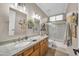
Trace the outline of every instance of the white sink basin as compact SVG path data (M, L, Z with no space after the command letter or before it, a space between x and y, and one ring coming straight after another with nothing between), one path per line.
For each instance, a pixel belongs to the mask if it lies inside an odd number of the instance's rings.
M36 37L31 37L27 39L28 41L39 40L40 36L34 36Z
M23 47L31 43L32 42L21 42L23 43L19 43L15 45L15 48L22 47Z

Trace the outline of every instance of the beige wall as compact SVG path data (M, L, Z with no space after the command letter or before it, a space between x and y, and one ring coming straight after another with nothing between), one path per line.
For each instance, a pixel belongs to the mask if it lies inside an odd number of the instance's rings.
M4 16L2 17L0 17L0 41L4 40L2 39L8 37L7 33L8 34L9 25L8 27L9 23L9 22L5 20L9 19ZM3 17L4 17L4 18L3 19Z
M78 4L76 3L68 3L67 8L67 13L75 11L79 10L78 9Z
M76 3L69 3L67 6L66 16L66 20L68 16L69 16L70 14L71 16L74 11L76 13L78 10L78 4ZM73 38L72 41L72 46L73 48L77 48L78 46L78 39L77 38Z
M8 15L9 11L9 4L7 3L0 3L0 15L3 14L4 14Z
M9 23L8 21L9 17L8 18L9 10L9 4L7 3L0 3L0 39L2 42L3 38L4 38L8 37L7 33L8 35L8 31L9 27L8 29L9 25L8 27Z
M26 6L27 9L25 10L27 11L29 16L32 15L33 11L34 12L43 18L47 18L47 16L39 7L38 8L36 4L32 3L27 3Z
M79 47L79 2L78 5L78 31L77 29L78 33L77 31L78 41L78 49Z

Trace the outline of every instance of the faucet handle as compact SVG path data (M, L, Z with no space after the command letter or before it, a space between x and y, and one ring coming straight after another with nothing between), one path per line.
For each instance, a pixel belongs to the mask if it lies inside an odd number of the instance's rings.
M19 37L18 40L19 41L22 39Z
M27 35L25 38L26 39L28 39Z

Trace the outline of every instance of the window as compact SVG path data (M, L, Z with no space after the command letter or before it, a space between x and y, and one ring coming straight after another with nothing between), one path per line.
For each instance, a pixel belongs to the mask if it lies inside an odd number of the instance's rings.
M55 21L55 16L51 17L50 16L50 21Z
M56 20L63 20L63 15L57 15L56 18Z
M63 15L58 15L50 17L50 21L54 21L63 20Z

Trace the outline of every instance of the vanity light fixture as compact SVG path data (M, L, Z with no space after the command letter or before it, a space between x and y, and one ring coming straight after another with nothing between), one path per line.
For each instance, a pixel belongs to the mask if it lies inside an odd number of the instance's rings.
M33 13L32 18L36 18L36 16L34 12Z
M17 5L19 4L15 3L15 7L17 7Z
M32 18L36 18L36 19L40 20L41 17L38 15L34 13L33 14Z
M23 7L24 11L26 11L26 7L25 6Z

